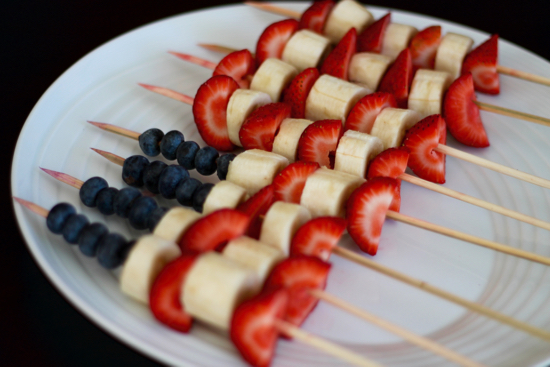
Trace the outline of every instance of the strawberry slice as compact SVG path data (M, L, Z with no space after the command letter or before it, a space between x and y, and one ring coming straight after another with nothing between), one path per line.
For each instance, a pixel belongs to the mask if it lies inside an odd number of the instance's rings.
M282 319L285 313L289 297L287 290L280 289L276 291L264 292L238 306L234 312L231 322L229 333L232 341L244 359L253 366L261 367L265 367L269 366L273 357L279 332L276 326L276 321Z
M407 101L412 80L413 77L411 53L408 48L402 51L401 51L395 61L383 77L380 83L379 91L390 93L394 95L399 108L407 108Z
M259 239L262 224L263 220L261 216L265 215L268 210L275 201L275 197L274 193L275 189L273 183L263 188L251 197L237 207L237 210L248 215L251 219L247 234L251 238Z
M316 1L307 9L303 12L299 22L299 29L308 29L315 32L321 34L328 16L336 3L332 0L324 0L320 1Z
M260 149L266 151L272 151L274 138L283 120L290 117L291 112L291 108L288 104L281 102L264 105L258 108L249 115L244 122L239 132L239 137L243 147L246 149Z
M356 52L357 32L355 28L351 28L344 36L333 50L329 54L322 64L320 70L321 74L328 74L344 80L348 80L348 76L349 64L352 57Z
M362 32L358 36L357 42L357 46L358 52L367 52L380 53L382 49L383 41L385 33L387 27L391 21L391 13L389 13L373 23Z
M268 290L273 289L286 288L289 293L289 302L284 319L289 322L299 327L317 304L318 299L309 294L309 290L314 289L324 289L326 285L326 281L331 265L315 257L309 256L301 255L296 257L290 257L277 264L266 281L264 288Z
M345 131L349 130L353 130L369 134L371 131L377 116L385 107L397 107L397 103L393 94L385 92L377 92L365 96L356 103L351 110L348 116L344 127Z
M473 50L465 57L462 67L462 74L471 73L473 76L475 90L485 93L492 94L499 94L500 90L499 77L497 70L498 56L498 35L493 35L493 36Z
M411 53L412 62L414 70L421 69L432 69L434 68L436 52L441 40L441 26L431 26L417 33L412 39L409 46Z
M394 193L398 186L397 180L386 177L376 177L366 182L353 192L348 201L347 211L348 227L348 232L360 248L362 250L371 255L375 255L377 252L383 224L385 220L386 214L394 197Z
M213 76L220 75L226 75L232 77L239 85L241 89L249 89L250 81L249 77L255 73L256 69L255 59L248 49L244 49L233 52L224 57L218 64L214 70Z
M412 128L407 131L403 144L408 149L410 154L408 165L415 174L419 177L435 183L445 183L445 155L433 150L440 144L445 144L446 140L446 127L445 120L439 115L431 115L416 123Z
M281 58L285 46L290 37L298 30L298 21L294 19L287 19L272 24L267 27L261 35L257 43L256 50L256 60L257 66L261 65L267 58Z
M482 123L478 107L474 102L476 98L474 91L474 84L472 74L467 73L463 75L453 82L449 88L445 97L443 105L444 114L450 133L460 142L466 145L474 147L488 147L490 144L485 130Z
M197 256L188 254L180 257L167 264L161 271L153 283L150 293L149 303L151 311L156 319L165 325L175 330L182 332L188 332L192 325L193 320L191 316L185 312L180 301L180 297L182 285L185 281L187 273L195 261Z
M338 243L342 235L346 228L347 224L346 220L342 218L332 217L317 217L307 222L299 228L292 240L290 251L291 256L303 255L314 256L324 261L328 261L333 249Z
M283 94L283 101L291 106L291 116L294 118L305 118L305 105L307 97L312 87L320 75L320 74L317 68L307 68L301 72L294 78L286 89Z
M230 76L219 75L208 79L198 90L193 103L193 115L199 134L206 144L220 151L231 151L234 147L229 139L227 127L226 112L229 99L235 90L240 87Z
M279 200L299 204L302 192L308 177L319 168L319 164L315 162L294 162L286 167L277 175L273 181L275 200Z
M302 134L299 140L297 152L298 160L308 162L316 162L323 166L333 168L334 156L338 142L342 134L342 122L339 120L321 120L315 122L307 127Z
M225 244L228 241L237 237L244 235L247 231L251 219L248 215L233 209L220 209L205 216L196 221L184 234L179 242L179 246L183 252L204 252L214 250Z

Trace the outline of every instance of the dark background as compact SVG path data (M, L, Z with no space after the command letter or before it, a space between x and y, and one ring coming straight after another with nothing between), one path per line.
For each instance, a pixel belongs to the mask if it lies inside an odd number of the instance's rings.
M16 228L9 185L9 171L17 137L31 109L50 84L68 68L87 53L116 36L150 22L191 10L229 3L221 1L188 2L180 0L157 2L142 0L53 0L49 1L9 0L3 3L1 19L1 99L0 128L2 140L0 147L4 174L1 200L3 232L0 254L0 278L2 282L0 294L0 359L3 365L69 366L131 364L137 366L151 366L157 364L114 339L90 322L70 305L55 289L36 265ZM497 33L503 38L550 59L548 14L543 1L499 2L466 0L454 1L388 1L370 1L369 4L411 11L449 20L491 33Z

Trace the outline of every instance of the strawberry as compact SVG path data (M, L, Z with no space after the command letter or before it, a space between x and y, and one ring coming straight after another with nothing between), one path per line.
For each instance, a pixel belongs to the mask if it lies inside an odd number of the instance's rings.
M295 33L298 28L298 21L294 19L287 19L272 24L267 27L261 35L257 43L256 50L256 60L257 66L261 65L267 58L281 58L285 46L290 37Z
M299 204L302 192L308 177L319 168L319 164L315 162L296 162L289 165L278 174L273 181L275 200L279 200Z
M397 181L391 178L385 177L376 177L366 182L353 192L348 201L347 208L348 230L350 235L361 249L371 255L376 255L383 224L385 220L386 214L394 197L394 193L398 185Z
M327 18L335 4L334 0L323 0L319 1L316 1L307 9L302 14L301 18L299 22L299 29L308 29L315 32L321 34L325 24Z
M252 238L259 239L262 224L263 220L261 216L265 215L268 210L275 201L274 189L274 185L272 184L263 188L237 207L237 210L248 215L251 219L247 235Z
M345 219L334 217L317 217L307 222L299 228L292 240L290 251L291 256L302 255L314 256L324 261L328 261L333 249L337 244L346 228L347 224Z
M317 162L322 166L333 167L334 156L338 142L342 133L342 122L339 120L321 120L313 123L306 128L299 139L297 155L299 161L312 162Z
M220 75L226 75L232 77L239 85L241 89L249 89L250 81L249 77L255 73L256 69L255 59L248 49L244 49L242 50L233 52L224 57L218 64L214 70L213 76Z
M417 33L411 40L409 48L411 52L412 63L415 70L422 68L425 69L433 69L435 62L435 56L441 40L441 26L431 26Z
M499 94L500 90L499 77L497 70L498 50L498 35L493 35L493 36L473 50L465 57L462 67L462 74L470 73L472 74L475 87L475 90L485 93L492 94Z
M383 17L373 23L359 34L357 40L357 48L358 52L367 52L380 53L382 49L383 41L385 32L387 27L391 21L391 13L388 13Z
M187 274L196 259L197 255L184 255L172 261L163 268L156 278L151 288L149 302L150 308L155 318L162 323L175 330L183 332L188 332L192 325L192 317L186 313L180 301L181 290Z
M402 51L401 51L395 61L383 77L380 83L379 91L390 93L394 95L399 108L407 108L407 101L412 80L413 75L412 70L412 62L410 50L408 48Z
M292 118L305 118L305 105L307 97L316 80L319 78L320 74L317 68L307 68L301 72L294 78L286 89L283 94L283 101L291 106L291 114Z
M405 136L403 145L408 149L410 154L408 165L415 174L419 177L435 183L445 183L445 155L433 150L440 144L445 144L446 138L446 129L445 120L439 115L431 115L421 120L408 130Z
M282 288L286 288L289 293L289 302L284 319L289 322L299 327L316 305L319 300L308 293L309 289L324 289L326 285L326 281L331 265L315 257L302 255L296 257L290 257L282 261L274 267L264 285L264 289L268 290Z
M273 357L279 332L275 324L277 320L282 319L285 313L289 297L288 292L284 289L280 289L275 291L263 292L251 299L244 302L236 308L232 318L229 333L232 341L244 359L253 366L261 367L265 367L269 366Z
M231 151L234 147L229 139L227 127L226 112L229 99L233 93L240 86L231 77L220 75L208 79L198 90L194 99L193 106L193 115L199 134L206 144L220 151Z
M397 107L397 103L394 96L390 93L384 92L377 92L365 96L356 103L351 110L346 120L344 128L346 130L353 130L369 134L371 131L377 116L385 107Z
M321 74L328 74L344 80L348 80L348 76L349 64L352 57L356 52L357 33L355 28L351 28L344 36L323 62L320 69Z
M239 134L240 141L245 149L260 149L266 151L271 151L273 147L273 141L281 123L285 119L290 117L291 108L287 103L280 102L278 103L272 103L259 107L248 116L241 127Z
M248 215L233 209L220 209L202 217L189 227L180 240L179 246L183 252L204 252L214 250L225 244L228 241L246 233L251 219Z
M474 91L474 84L472 74L467 73L463 75L454 81L449 88L445 97L443 105L444 114L450 133L460 142L466 145L476 147L488 147L490 144L485 130L482 123L478 107L474 102L476 98Z

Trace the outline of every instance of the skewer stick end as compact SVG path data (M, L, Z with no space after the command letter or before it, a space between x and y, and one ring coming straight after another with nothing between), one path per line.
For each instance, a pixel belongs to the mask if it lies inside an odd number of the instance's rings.
M67 174L51 170L45 168L39 167L42 170L57 180L79 189L81 188L84 182L78 179Z
M118 165L123 166L124 164L125 159L119 156L109 152L94 148L89 148L91 149L105 158L113 163L117 164Z
M13 199L21 205L27 208L33 212L45 218L46 218L49 212L48 210L33 203L23 199L13 196Z

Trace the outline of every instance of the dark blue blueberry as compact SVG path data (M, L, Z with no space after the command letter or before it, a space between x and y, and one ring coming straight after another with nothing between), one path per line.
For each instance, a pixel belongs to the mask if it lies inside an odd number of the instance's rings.
M142 230L148 228L148 220L154 209L155 209L159 206L154 199L150 197L143 196L135 200L129 212L128 218L130 224L133 228Z
M64 203L57 204L50 210L46 219L47 228L52 232L56 234L61 234L66 223L68 218L72 215L76 214L76 209L70 204Z
M143 175L145 168L149 165L149 161L145 156L135 155L128 158L124 161L122 173L122 178L126 184L135 187L142 187L144 184L143 179Z
M93 258L96 254L99 243L101 237L109 233L108 229L105 225L96 222L91 224L83 229L78 240L79 250L85 255Z
M187 141L179 145L177 149L177 160L178 164L182 166L188 170L191 170L195 168L195 157L197 153L200 149L199 145L193 141Z
M178 185L176 189L176 196L177 200L180 204L185 206L189 206L189 207L193 205L193 196L196 190L202 186L202 183L198 180L194 178L189 178L181 181Z
M144 185L146 189L155 194L158 194L159 192L158 186L161 173L167 166L167 164L161 161L152 162L145 168L143 176Z
M150 231L153 232L155 228L160 221L164 216L169 209L170 208L162 207L156 207L158 208L154 209L150 216L148 220L147 225Z
M168 199L174 199L176 196L176 188L179 183L190 176L187 170L181 166L177 165L170 165L163 170L160 176L158 189L162 196Z
M100 177L93 177L84 182L80 190L79 195L81 200L83 204L89 207L96 207L96 202L97 196L100 191L108 187L108 184L106 180Z
M227 153L229 154L224 154L220 156L217 160L217 175L220 180L225 180L227 176L229 165L232 160L236 157L236 155L231 153Z
M89 222L86 216L80 214L76 214L69 217L63 229L62 233L64 238L68 243L73 244L77 244L82 231L85 227L89 225Z
M103 190L98 193L96 202L98 209L102 214L107 215L111 215L115 213L114 204L115 198L119 191L119 190L113 187L110 187Z
M174 130L167 133L163 138L160 143L160 149L162 154L166 159L171 160L175 160L177 155L177 149L180 144L184 142L184 135L178 131Z
M210 183L205 183L196 191L193 197L193 207L197 212L202 213L204 203L208 195L212 189L214 185Z
M128 252L128 247L132 244L125 240L125 238L119 234L115 233L110 233L101 237L100 238L97 250L97 258L100 265L107 269L114 269L123 263Z
M137 189L129 187L131 188L124 188L119 191L115 197L114 203L114 207L115 213L119 216L123 218L127 218L132 205L135 199L141 197L141 192Z
M140 147L145 155L150 156L156 156L160 153L160 149L159 145L162 139L163 139L164 133L160 130L156 128L153 128L146 131L139 136L139 143Z
M201 174L206 176L215 173L217 168L216 161L219 156L217 150L209 146L207 146L200 149L197 153L195 157L195 166L197 171Z

